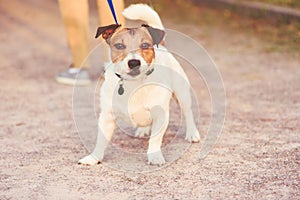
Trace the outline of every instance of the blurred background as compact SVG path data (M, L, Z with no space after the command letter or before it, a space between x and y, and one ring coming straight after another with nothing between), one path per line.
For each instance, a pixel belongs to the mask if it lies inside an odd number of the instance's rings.
M174 28L184 25L192 25L195 30L184 33L188 35L195 35L204 44L208 42L207 38L216 33L214 31L217 27L225 31L232 31L238 34L249 34L269 43L266 48L267 51L278 50L282 51L291 50L296 50L299 46L300 37L299 12L298 13L298 18L285 15L270 14L263 7L262 11L247 9L243 7L217 0L210 1L204 0L183 1L177 0L147 0L143 1L125 0L127 6L132 3L141 2L148 3L158 11L167 27ZM24 65L23 61L40 66L45 65L45 61L49 62L53 71L62 66L68 66L67 62L71 62L66 51L66 37L58 8L57 1L53 0L37 1L39 0L24 0L26 1L12 0L10 1L0 0L1 18L0 25L1 31L0 35L1 43L1 66L14 65L18 68ZM296 0L252 0L247 2L253 3L257 2L284 8L292 8L298 11L300 10L300 2ZM92 39L97 26L96 2L91 0L90 2L91 18L91 43L96 41ZM241 0L228 2L245 2ZM48 55L52 55L50 60Z

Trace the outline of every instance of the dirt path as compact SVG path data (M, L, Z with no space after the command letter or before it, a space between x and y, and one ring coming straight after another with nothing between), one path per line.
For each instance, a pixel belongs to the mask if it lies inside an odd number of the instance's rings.
M117 171L101 165L90 167L77 165L76 161L87 153L78 136L72 118L72 88L57 84L54 80L55 74L69 64L70 57L66 47L64 31L55 1L44 1L30 0L25 3L19 0L13 0L0 3L0 62L0 93L1 97L0 110L1 119L0 124L0 199L299 199L300 161L300 78L300 57L290 53L266 52L265 48L268 44L242 31L235 33L213 26L205 28L210 32L204 32L201 28L190 25L175 25L169 22L167 27L176 29L193 37L202 43L216 62L224 79L227 97L227 109L225 126L216 146L206 159L199 160L199 145L192 145L181 158L163 169L149 173L137 174ZM203 105L209 105L210 99L203 99ZM119 158L126 163L126 158Z

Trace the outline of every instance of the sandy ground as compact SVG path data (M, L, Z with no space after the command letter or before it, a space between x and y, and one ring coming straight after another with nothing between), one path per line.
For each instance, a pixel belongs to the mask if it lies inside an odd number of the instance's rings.
M162 169L146 173L137 173L112 169L104 164L90 167L77 165L77 160L88 153L78 136L72 117L72 87L57 84L54 80L55 74L69 65L70 57L65 40L64 30L55 1L44 1L30 0L25 2L13 0L0 3L0 54L1 66L0 81L1 108L0 135L0 199L299 199L300 161L300 69L300 57L292 53L285 53L273 51L265 51L266 43L242 31L234 33L217 26L208 27L209 32L201 31L201 27L189 25L177 25L167 22L167 26L187 34L203 44L217 64L222 75L226 89L227 99L226 120L222 134L215 147L205 159L199 160L199 145L193 144L179 159ZM204 127L209 118L205 106L210 104L210 98L204 98L201 104L204 111L203 120ZM127 158L120 156L120 162L127 162ZM116 143L122 144L116 136ZM140 146L146 145L144 140ZM203 138L205 133L201 132Z

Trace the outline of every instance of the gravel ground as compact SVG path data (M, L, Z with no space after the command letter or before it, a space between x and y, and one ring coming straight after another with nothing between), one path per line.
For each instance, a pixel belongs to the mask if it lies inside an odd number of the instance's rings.
M44 1L30 0L25 3L20 0L13 0L0 4L1 17L0 22L0 56L1 60L0 87L1 102L0 141L0 181L0 199L299 199L300 161L300 69L300 57L298 53L290 52L265 51L268 44L253 35L246 34L243 30L232 32L221 26L207 25L204 32L201 25L179 25L165 18L167 27L176 29L190 36L202 44L208 51L218 66L226 87L227 103L226 119L222 134L215 147L205 159L199 160L199 144L192 144L180 158L161 169L146 173L138 173L116 170L104 164L90 167L77 165L77 160L88 153L78 136L72 117L72 87L57 84L54 80L55 74L69 65L70 57L66 44L64 30L55 1ZM198 91L203 98L200 106L203 117L201 132L203 138L209 118L210 99L205 92L206 88L201 86ZM172 137L172 127L165 140L166 144ZM120 162L128 162L127 158L119 156ZM91 24L95 24L96 14L92 12L93 19ZM116 137L115 142L122 145L122 141ZM145 147L145 141L136 146Z

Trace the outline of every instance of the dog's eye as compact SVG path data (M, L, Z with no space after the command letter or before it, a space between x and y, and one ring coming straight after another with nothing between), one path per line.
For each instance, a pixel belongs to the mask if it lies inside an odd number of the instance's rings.
M119 50L122 50L126 48L126 46L125 45L121 43L118 43L114 45L115 48Z
M147 43L142 43L141 46L142 49L149 49L151 46L151 44Z

